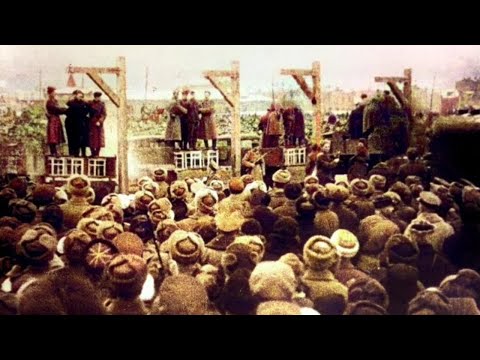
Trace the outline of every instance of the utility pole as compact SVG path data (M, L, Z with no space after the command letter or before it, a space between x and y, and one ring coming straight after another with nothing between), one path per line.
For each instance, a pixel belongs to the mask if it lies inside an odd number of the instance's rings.
M149 70L147 65L146 69L145 78L145 101L147 101L148 93L148 82Z

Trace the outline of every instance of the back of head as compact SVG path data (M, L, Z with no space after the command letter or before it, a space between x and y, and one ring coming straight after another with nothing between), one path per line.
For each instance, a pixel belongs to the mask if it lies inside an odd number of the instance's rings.
M258 303L256 298L252 293L250 289L249 281L251 270L243 268L245 269L238 269L230 275L223 289L219 299L219 306L224 312L236 315L252 315Z
M301 184L292 182L286 185L284 191L285 197L290 200L294 200L298 199L301 195L303 190Z
M183 275L169 276L165 279L160 288L158 296L155 300L152 309L152 314L159 315L205 315L208 304L208 296L206 290L200 282L191 276Z
M77 273L65 269L61 269L50 273L35 281L22 290L19 295L18 313L22 315L103 315L105 311L98 293L89 280L85 277Z
M388 308L389 302L389 298L387 293L384 287L376 280L372 278L356 279L348 288L348 303L355 303L361 301L368 301L378 305L385 309Z
M386 310L377 304L367 301L361 301L353 303L349 303L343 315L357 315L364 316L383 315L387 315Z
M477 306L480 305L480 275L476 271L469 269L462 269L455 275L449 276L443 280L439 287L442 292L448 297L470 298L474 299L477 304Z
M58 231L62 229L63 225L64 216L63 211L58 205L48 205L44 210L42 214L42 221L50 224Z
M448 299L442 292L435 288L429 288L419 293L415 298L410 301L408 308L408 315L451 315L451 307L450 303Z
M296 278L292 268L288 265L282 262L276 261L266 261L258 264L251 274L249 281L251 291L259 300L264 301L276 300L283 301L291 301L296 288Z
M256 311L256 315L301 315L301 308L294 303L289 302L285 301L270 301L264 302L259 304Z

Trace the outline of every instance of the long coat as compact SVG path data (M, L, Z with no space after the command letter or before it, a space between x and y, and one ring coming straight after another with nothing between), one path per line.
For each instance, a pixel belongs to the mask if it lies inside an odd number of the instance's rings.
M46 106L46 115L48 120L47 131L47 144L60 144L65 142L65 138L63 128L61 121L60 116L61 115L66 113L67 109L60 107L57 100L52 98L47 101Z
M97 149L105 147L105 134L103 125L107 115L105 103L102 101L91 101L89 103L91 110L89 138L89 146L94 149ZM97 126L97 123L100 123L100 126Z
M182 141L181 122L181 115L185 115L188 110L181 106L180 105L177 100L173 100L168 106L167 110L168 118L165 135L165 140L170 141Z
M319 180L319 183L323 185L334 182L334 177L333 170L337 167L337 163L333 161L336 159L330 154L325 153L321 151L317 157L316 165L317 173L316 174Z
M197 130L199 123L200 118L199 113L199 108L200 108L199 104L195 99L191 99L189 102L187 109L188 109L188 125L189 137L190 141L195 139L197 134Z
M293 130L293 136L297 138L304 138L305 136L305 125L304 116L300 109L299 111L294 111L295 121L294 119Z
M201 117L198 127L197 134L198 139L211 140L215 140L218 138L216 126L214 119L215 110L214 109L214 104L212 100L203 100L200 104L200 108L199 110Z
M283 128L280 114L276 111L269 114L265 134L269 136L282 136L283 134Z
M65 121L65 126L67 133L68 141L74 145L80 147L85 147L89 146L89 121L88 117L90 113L90 106L84 101L80 101L75 99L67 102L68 109L66 113L67 117Z

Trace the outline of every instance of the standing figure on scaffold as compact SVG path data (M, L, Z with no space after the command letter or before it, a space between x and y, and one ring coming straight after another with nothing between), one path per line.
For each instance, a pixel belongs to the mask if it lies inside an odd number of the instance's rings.
M175 150L175 144L179 142L179 147L182 148L182 132L181 117L186 115L188 111L185 107L181 106L179 99L179 91L174 89L172 100L167 108L167 114L168 118L166 127L165 138L167 146L171 147Z
M60 107L57 100L56 95L56 89L53 87L48 87L47 89L48 99L46 103L46 116L48 120L47 131L47 142L49 146L50 155L55 156L59 156L57 145L65 143L65 138L62 123L60 117L60 115L66 114L67 108Z
M201 117L198 128L197 134L199 139L204 139L205 149L209 150L209 140L212 140L212 149L217 151L217 140L218 136L214 117L215 111L214 106L214 102L210 98L211 93L209 91L205 91L205 98L200 104L199 110Z

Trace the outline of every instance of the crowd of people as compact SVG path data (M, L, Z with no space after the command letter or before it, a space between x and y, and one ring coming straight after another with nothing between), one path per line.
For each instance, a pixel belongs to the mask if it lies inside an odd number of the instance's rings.
M47 142L52 156L60 156L58 146L66 142L61 117L62 115L66 115L65 126L68 142L68 150L69 156L79 157L77 156L87 157L86 150L89 146L92 157L99 157L101 148L105 147L104 122L107 116L105 104L101 99L102 93L96 91L93 95L93 100L87 102L84 98L84 93L80 90L75 90L67 103L67 107L60 106L55 87L47 87L48 98L45 108L48 122L47 129Z
M167 174L160 169L138 181L138 191L133 195L109 193L101 186L94 187L84 175L73 175L64 187L43 184L28 183L20 178L13 179L0 190L0 314L120 314L263 315L478 315L480 303L480 245L480 189L466 180L451 182L431 176L429 167L414 149L409 149L408 158L394 159L378 164L362 176L339 182L313 168L304 179L295 180L288 170L282 169L273 174L273 188L251 175L231 178L225 182L215 175L203 180L190 178L167 182ZM316 166L322 167L328 147L322 146Z

